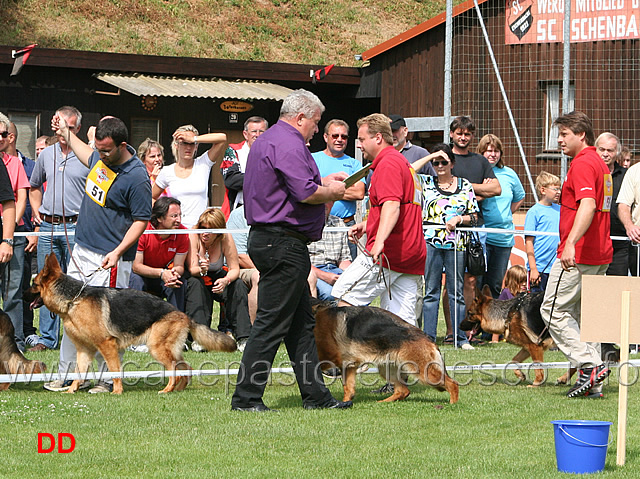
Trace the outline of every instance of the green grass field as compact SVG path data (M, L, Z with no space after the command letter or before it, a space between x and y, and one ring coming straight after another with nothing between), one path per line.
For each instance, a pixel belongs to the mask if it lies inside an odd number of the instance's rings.
M567 386L552 385L562 370L550 370L548 384L537 389L513 384L515 376L510 372L492 379L490 373L458 374L457 379L467 385L461 387L459 404L448 405L448 394L417 384L406 401L389 404L376 402L381 398L369 391L382 383L377 375L360 374L354 408L344 411L304 411L291 375L275 374L266 390L265 403L280 413L252 414L229 411L234 377L228 381L221 377L195 378L184 392L158 396L161 385L127 384L123 396L51 393L43 390L41 383L15 385L0 394L0 456L4 465L0 477L252 477L421 477L431 475L439 477L546 477L556 475L552 419L606 420L614 423L604 476L638 477L640 466L637 384L630 388L627 457L627 466L616 467L617 370L611 375L602 400L566 399ZM504 363L516 353L516 347L504 343L481 346L474 351L456 351L450 346L441 347L449 366L461 361L476 365L483 362ZM77 443L74 451L67 454L37 454L37 433L72 433ZM242 358L240 353L188 353L186 358L194 368L209 368ZM125 359L144 369L150 355L126 352ZM57 350L30 354L52 366L57 362ZM546 361L565 361L559 352L547 353ZM342 397L340 380L329 386L336 397ZM280 349L275 365L287 363L286 351ZM638 379L637 371L631 371L631 379Z

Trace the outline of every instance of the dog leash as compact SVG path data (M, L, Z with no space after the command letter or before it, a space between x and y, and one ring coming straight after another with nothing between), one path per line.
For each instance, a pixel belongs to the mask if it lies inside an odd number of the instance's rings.
M85 275L78 269L80 272L85 278L81 287L79 291L70 302L70 304L73 304L80 296L88 284L92 276L102 270L104 270L105 269L101 266L94 271L88 275ZM77 268L77 263L76 266Z
M561 279L564 272L564 268L562 268L556 286L554 294L554 298L553 300L548 322L545 326L542 331L538 336L536 343L536 345L540 345L543 340L542 338L549 329L550 324L552 319L553 312L554 310L558 292Z

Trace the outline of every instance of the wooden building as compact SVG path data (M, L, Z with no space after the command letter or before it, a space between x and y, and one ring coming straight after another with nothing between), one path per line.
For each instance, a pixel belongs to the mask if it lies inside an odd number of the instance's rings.
M202 132L219 131L226 133L230 142L241 141L243 123L249 116L258 115L265 117L270 123L277 122L281 101L291 89L304 88L317 94L326 106L323 122L335 117L343 119L354 126L358 117L379 110L378 98L358 98L360 79L359 68L334 67L328 75L316 84L311 83L310 70L320 69L321 65L312 65L122 54L35 48L22 71L17 76L9 76L14 62L10 54L16 47L0 46L0 111L8 114L19 126L19 149L33 157L35 138L42 134L50 134L49 122L56 109L64 105L75 105L83 114L81 136L104 115L114 115L124 120L130 131L131 143L135 148L147 136L163 143L169 162L171 135L178 125L192 123ZM324 142L320 133L312 141L312 151L324 148ZM354 145L352 140L349 151L353 154Z
M525 157L534 176L544 169L560 174L556 133L550 124L561 111L563 67L562 13L550 11L563 3L540 0L479 0L479 7L522 143ZM571 27L570 108L583 111L592 118L596 135L604 131L612 131L633 151L640 152L640 132L635 123L640 113L640 12L628 2L617 2L621 9L605 11L584 11L592 2L573 2ZM380 98L381 112L415 118L414 140L427 146L443 140L444 118L445 17L443 13L363 53L361 58L369 64L363 71L361 91ZM451 104L452 116L469 115L477 124L476 141L485 133L493 133L502 138L506 149L505 162L519 173L527 191L531 191L526 179L524 166L509 119L473 0L454 7ZM527 202L532 203L532 196L528 193Z

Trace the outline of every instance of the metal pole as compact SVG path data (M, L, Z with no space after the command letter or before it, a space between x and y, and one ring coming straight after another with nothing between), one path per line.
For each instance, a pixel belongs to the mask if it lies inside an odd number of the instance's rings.
M444 77L444 100L443 117L444 121L443 130L443 143L449 144L449 127L451 120L451 93L452 79L451 75L452 69L452 20L453 0L446 0L446 12L445 35L445 54Z
M564 4L565 6L563 26L563 84L562 91L563 95L562 106L563 115L569 113L570 87L570 63L571 59L570 48L570 35L571 7L571 0L565 0ZM561 181L563 181L567 173L567 157L563 152L561 155Z
M493 67L508 115L516 140L520 154L530 185L536 203L538 200L537 194L535 186L524 151L516 124L511 109L510 105L494 54L477 0L474 0L475 9L483 34L492 63Z

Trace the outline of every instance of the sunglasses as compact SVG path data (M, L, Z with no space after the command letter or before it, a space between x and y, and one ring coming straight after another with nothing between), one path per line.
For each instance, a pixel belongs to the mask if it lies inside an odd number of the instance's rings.
M340 138L344 140L346 140L348 139L348 135L344 134L338 134L336 133L331 135L331 138L335 140L336 139Z
M433 161L432 162L433 166L445 166L449 164L451 162L447 160L435 160Z
M0 136L3 138L8 138L6 137L10 134L9 133L8 131L2 131L4 132L0 132Z

